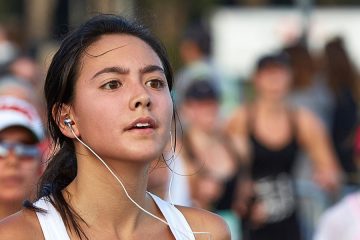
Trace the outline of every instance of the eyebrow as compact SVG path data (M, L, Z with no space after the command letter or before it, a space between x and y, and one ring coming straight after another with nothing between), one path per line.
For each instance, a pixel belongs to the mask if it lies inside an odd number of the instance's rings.
M149 65L139 70L141 71L138 71L142 74L154 72L158 71L162 73L164 73L164 69L161 67L157 65Z
M93 77L91 78L93 79L98 76L105 73L110 73L125 74L129 73L129 69L127 69L120 67L107 67L95 73Z
M112 66L114 67L107 67L95 73L93 77L91 78L93 79L98 76L105 73L110 73L123 74L127 74L131 71L129 69L117 66ZM158 71L162 73L164 73L164 69L161 67L157 65L149 65L142 68L138 71L142 74L150 73Z

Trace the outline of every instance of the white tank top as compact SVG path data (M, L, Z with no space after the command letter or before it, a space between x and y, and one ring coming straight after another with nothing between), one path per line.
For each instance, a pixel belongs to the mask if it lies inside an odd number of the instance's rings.
M44 198L42 198L33 204L37 207L45 210L47 212L36 212L38 218L40 223L45 240L71 240L68 234L63 221L59 213L55 208L49 201ZM191 229L188 223L182 213L173 205L161 199L155 195L149 193L152 197L162 213L166 220L169 225L169 227L176 240L195 240L194 234Z

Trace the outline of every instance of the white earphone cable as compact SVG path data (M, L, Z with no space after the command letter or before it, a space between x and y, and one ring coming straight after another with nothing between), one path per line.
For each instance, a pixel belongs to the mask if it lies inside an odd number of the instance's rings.
M169 183L168 192L168 197L171 204L174 205L173 198L172 200L172 195L171 193L173 180L174 176L174 172L172 168L170 167L169 167L171 174ZM170 159L170 163L173 162L173 168L175 168L175 152L173 152ZM174 148L173 140L172 139L172 134L170 130L170 142L171 150L175 151Z
M168 223L162 219L153 214L149 212L138 204L138 203L131 198L122 182L112 170L98 154L93 151L90 147L77 137L72 128L73 127L70 127L71 131L76 139L90 151L97 157L112 175L117 181L120 184L129 200L132 202L140 209L144 212L156 219L162 222L167 225L168 225Z
M158 217L145 209L139 205L136 201L131 198L122 182L112 170L98 154L94 151L85 143L80 139L77 136L73 130L72 126L70 124L66 124L69 128L76 139L92 153L96 156L107 169L117 181L121 186L125 193L128 199L134 204L141 210L150 216L156 219L170 227L170 225L164 220ZM193 232L193 234L209 234L209 239L212 239L212 236L210 232ZM180 229L174 229L185 236L186 234L179 230Z

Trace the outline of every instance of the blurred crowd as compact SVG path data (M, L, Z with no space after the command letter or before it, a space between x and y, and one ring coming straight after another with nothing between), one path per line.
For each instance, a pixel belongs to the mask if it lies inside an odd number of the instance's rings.
M227 81L226 74L214 64L212 57L212 41L209 29L200 24L193 24L185 30L178 47L183 66L175 72L175 89L172 94L178 117L175 140L168 145L177 151L164 153L164 160L154 160L149 181L149 190L175 204L203 208L219 214L228 222L234 240L251 240L274 239L279 240L314 239L358 239L360 235L360 143L360 134L358 110L360 101L358 72L348 54L344 40L340 36L329 39L320 55L310 51L301 39L271 53L265 53L254 64L254 72L248 79L249 88ZM47 150L52 146L47 138L42 89L45 70L32 56L28 56L8 37L5 29L0 29L0 219L16 212L22 208L23 200L32 199L47 160ZM249 97L239 101L240 95Z

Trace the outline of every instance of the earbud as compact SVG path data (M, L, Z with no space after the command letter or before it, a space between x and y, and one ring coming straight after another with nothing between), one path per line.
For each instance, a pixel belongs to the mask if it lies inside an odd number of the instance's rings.
M65 118L64 120L64 124L69 127L71 127L72 124L73 126L74 122L69 118Z

